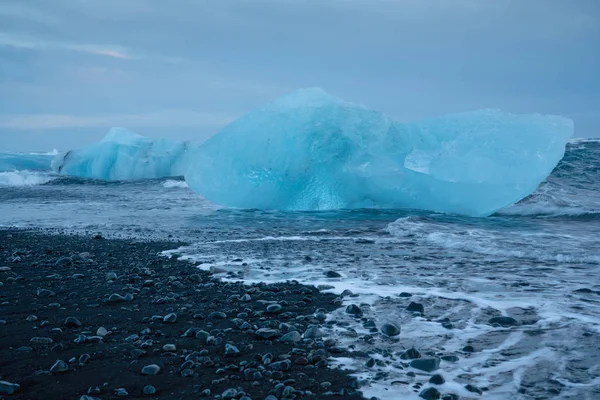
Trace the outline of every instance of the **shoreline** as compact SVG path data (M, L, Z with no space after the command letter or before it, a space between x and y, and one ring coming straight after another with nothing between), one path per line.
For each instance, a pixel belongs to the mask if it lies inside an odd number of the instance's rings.
M325 324L326 314L341 307L340 297L292 281L278 284L250 284L225 282L187 262L161 256L160 252L185 244L180 242L116 239L45 232L41 230L1 228L0 236L0 380L20 386L0 385L0 396L18 399L79 399L84 395L98 399L137 398L170 399L204 398L241 399L327 398L362 399L356 378L350 376L351 372L330 366L330 356L349 357L350 352L333 341L322 337L319 327Z

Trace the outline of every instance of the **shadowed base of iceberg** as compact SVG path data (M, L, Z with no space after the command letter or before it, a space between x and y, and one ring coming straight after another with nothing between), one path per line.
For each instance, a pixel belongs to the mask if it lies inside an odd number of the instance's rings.
M113 128L100 143L59 156L54 163L55 170L61 174L108 180L146 179L184 175L190 188L219 205L242 208L290 210L313 210L366 208L419 209L484 217L531 194L552 171L564 154L566 143L573 133L573 121L559 116L515 115L495 110L483 110L445 116L407 124L395 122L383 114L336 98L316 88L297 91L243 117L227 126L204 143L181 142L148 139L120 128Z

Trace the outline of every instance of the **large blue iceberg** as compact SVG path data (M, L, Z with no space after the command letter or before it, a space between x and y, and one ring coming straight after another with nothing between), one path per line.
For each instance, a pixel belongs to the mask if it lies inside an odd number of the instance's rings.
M148 179L178 176L183 176L185 169L184 155L187 147L187 143L164 139L153 139L142 136L122 128L112 128L101 142L57 156L53 162L53 169L60 174L107 181Z
M332 97L320 89L306 89L295 92L243 117L229 125L205 142L190 149L185 176L188 185L194 190L217 204L243 208L292 210L317 210L347 208L387 208L420 209L477 216L488 215L529 195L552 171L564 154L566 142L573 134L573 121L562 117L535 115L514 115L495 110L483 110L440 117L413 123L398 123L378 112Z

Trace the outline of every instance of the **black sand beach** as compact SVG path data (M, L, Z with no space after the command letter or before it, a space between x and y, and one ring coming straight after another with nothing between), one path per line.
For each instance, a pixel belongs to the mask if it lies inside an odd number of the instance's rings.
M328 356L348 356L347 350L320 336L318 326L324 323L324 314L341 306L340 298L293 282L277 285L225 283L187 263L159 256L160 251L177 247L178 243L146 242L63 235L51 235L39 232L16 230L0 230L0 382L0 398L21 399L109 399L124 398L185 399L202 398L225 399L261 399L328 398L361 399L356 380L346 371L329 367Z

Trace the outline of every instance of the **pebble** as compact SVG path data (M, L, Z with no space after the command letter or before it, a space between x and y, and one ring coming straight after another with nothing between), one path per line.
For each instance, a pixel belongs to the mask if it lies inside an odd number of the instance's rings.
M69 370L69 366L62 360L57 360L54 365L50 368L50 372L55 373L63 373L68 371Z
M415 312L419 313L424 314L424 308L423 304L418 303L414 302L411 302L407 308L406 310L410 312Z
M18 384L0 380L0 394L12 395L12 394L20 390L20 385Z
M63 325L69 328L78 328L82 326L82 324L77 318L73 317L67 317Z
M143 394L148 395L152 395L156 393L157 391L155 387L151 385L146 385L143 389Z
M116 293L114 293L110 295L108 299L108 303L119 303L124 302L126 301L124 297Z
M228 357L235 357L240 355L241 354L239 350L236 346L230 344L226 344L225 347L225 356Z
M221 312L212 312L208 315L208 319L215 320L227 319L227 315L225 313Z
M464 352L468 352L471 353L475 352L475 350L473 346L472 345L468 345L464 347L463 347L462 351Z
M119 278L115 272L108 272L106 275L106 280L115 280Z
M26 346L22 346L14 350L17 352L25 353L33 351L33 348Z
M391 337L400 335L400 329L399 327L395 325L390 323L385 323L387 324L382 325L381 330L382 333L386 335Z
M280 338L280 341L286 343L296 343L301 341L302 337L299 332L295 331L291 331L284 335Z
M159 366L155 364L151 364L142 368L141 373L144 375L155 375L159 373L160 372L160 368Z
M342 275L335 271L327 271L325 274L327 278L338 278L342 277Z
M266 311L269 313L278 313L282 311L283 307L279 304L272 304L267 306Z
M441 394L436 388L430 387L420 392L419 397L420 397L427 400L436 400L440 399L441 395Z
M38 319L35 315L31 315L26 318L27 323L28 322L34 322L38 320Z
M103 327L99 327L96 332L96 335L102 337L106 336L108 333L107 329Z
M498 317L494 317L492 318L487 322L491 325L498 325L504 327L516 326L519 325L518 321L515 319L511 317L504 316L500 316Z
M441 359L445 361L454 363L455 362L459 361L459 357L454 355L448 355L446 356L442 356Z
M439 368L440 361L441 360L437 358L434 358L430 359L418 359L411 361L410 366L413 368L421 370L428 372L431 372Z
M441 385L445 383L445 380L442 375L438 374L434 374L429 380L429 383L437 385Z
M0 272L7 272L11 271L11 268L9 267L0 267Z
M401 359L416 359L421 358L421 355L414 347L406 351L401 355Z
M169 313L163 318L163 322L168 324L172 324L176 322L177 320L177 315L174 313Z
M115 390L115 395L118 397L127 397L129 394L125 388L120 388Z
M302 336L306 339L310 339L321 338L323 335L321 331L318 326L314 325L310 325L306 330Z
M227 400L235 399L238 395L238 391L236 389L230 388L226 390L221 394L222 399Z
M473 385L469 384L465 386L465 388L466 390L472 393L483 394L483 391L479 388Z
M175 344L165 344L162 348L163 351L168 352L172 352L176 351L177 348Z
M348 305L345 311L348 315L349 314L357 316L361 316L363 315L363 311L356 305L355 304L351 304L349 305Z
M81 355L78 360L79 364L85 364L90 360L91 356L89 354L85 353Z
M265 339L271 339L276 338L280 336L280 332L277 330L272 329L268 328L261 328L255 332L255 334L258 338Z

